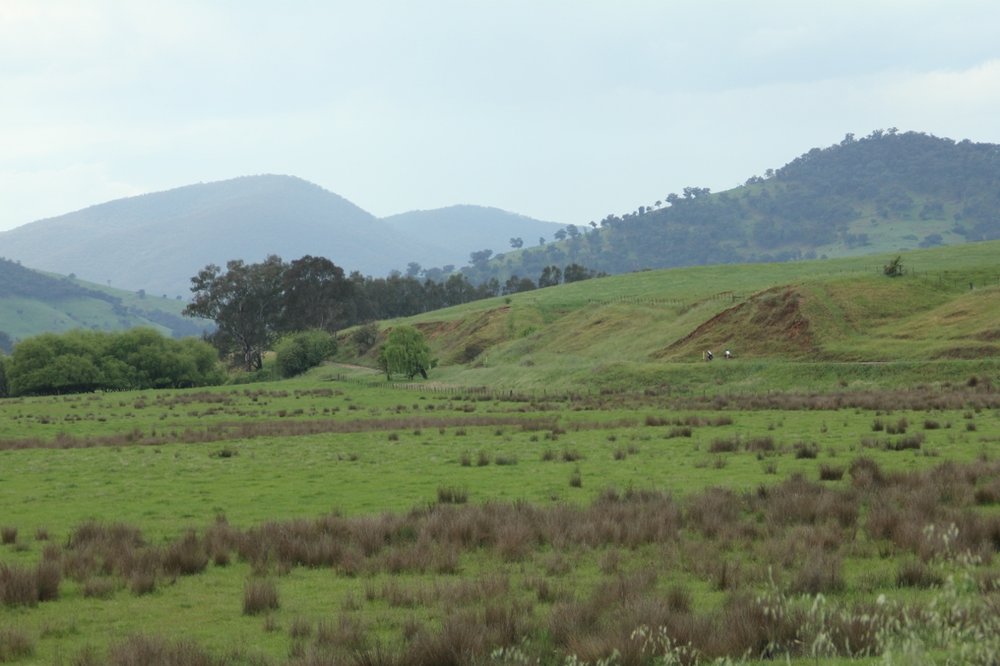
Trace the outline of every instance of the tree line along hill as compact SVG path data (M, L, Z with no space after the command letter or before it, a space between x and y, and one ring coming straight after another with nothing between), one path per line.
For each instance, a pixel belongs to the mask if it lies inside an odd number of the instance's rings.
M917 132L903 132L878 130L860 139L848 134L842 142L824 149L814 148L780 168L748 179L745 185L720 193L711 193L708 188L688 187L621 215L612 214L583 226L570 225L556 235L557 242L526 248L512 241L513 250L497 256L474 255L466 272L475 283L494 277L503 282L513 275L537 277L546 266L576 263L607 274L676 266L816 259L899 251L1000 238L1000 145L940 138Z

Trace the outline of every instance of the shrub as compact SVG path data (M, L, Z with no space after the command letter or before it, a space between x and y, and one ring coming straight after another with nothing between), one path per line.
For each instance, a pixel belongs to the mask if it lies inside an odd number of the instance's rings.
M336 341L334 337L325 331L317 330L310 330L292 334L282 339L275 347L276 361L280 374L285 377L291 377L302 373L311 368L319 365L327 358L336 352Z
M379 328L377 322L368 322L358 327L351 335L351 339L354 343L357 349L358 355L363 355L369 351L375 345L378 340L379 334Z
M279 609L279 601L277 588L273 581L265 579L252 579L246 582L244 590L243 615L254 615L271 610Z

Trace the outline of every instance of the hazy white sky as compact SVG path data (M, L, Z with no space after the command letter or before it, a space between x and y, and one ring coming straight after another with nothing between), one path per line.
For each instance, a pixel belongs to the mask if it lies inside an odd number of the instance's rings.
M0 230L127 195L257 173L294 174L336 192L378 216L461 203L495 206L541 219L578 224L632 210L690 185L725 190L815 147L889 127L1000 144L1000 3L990 0L671 1L501 0L288 1L227 0L0 0Z

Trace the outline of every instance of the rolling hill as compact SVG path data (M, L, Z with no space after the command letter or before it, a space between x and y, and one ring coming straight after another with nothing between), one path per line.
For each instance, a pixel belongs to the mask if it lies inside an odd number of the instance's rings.
M902 253L905 275L890 279L881 270L893 255L810 261L678 268L606 277L471 303L406 319L426 333L441 364L432 380L515 389L646 386L705 381L705 371L714 381L721 373L747 388L764 381L768 372L796 368L797 377L783 379L808 387L814 377L862 384L903 371L912 384L944 377L961 382L986 367L995 374L1000 368L1000 327L996 315L1000 308L1000 242L990 241ZM732 349L737 359L702 364L702 351ZM371 358L351 359L346 354L342 359L374 364Z
M211 322L183 317L180 313L186 303L177 300L150 296L140 293L126 292L87 283L69 277L57 277L26 268L8 260L0 259L0 339L11 342L45 332L60 332L76 328L88 328L98 330L122 330L140 326L152 327L165 335L176 337L198 335L211 326Z
M780 168L748 179L745 185L716 194L693 186L622 215L609 215L593 227L571 228L563 241L507 254L503 258L472 267L470 278L478 282L495 276L501 283L513 274L537 278L545 266L575 263L611 274L651 268L728 263L781 261L866 255L1000 238L1000 146L939 138L915 132L899 133L890 129L859 139L849 135L841 143L822 149L814 148Z
M65 274L72 273L93 282L166 296L189 295L190 278L210 262L222 266L229 260L240 258L254 263L273 253L290 260L306 255L325 256L346 270L378 275L405 268L410 261L425 264L464 263L473 250L506 247L511 236L549 236L558 226L486 207L464 206L435 211L421 211L380 220L345 199L314 184L289 176L262 175L190 186L108 202L54 218L34 222L0 234L1 253L30 267Z

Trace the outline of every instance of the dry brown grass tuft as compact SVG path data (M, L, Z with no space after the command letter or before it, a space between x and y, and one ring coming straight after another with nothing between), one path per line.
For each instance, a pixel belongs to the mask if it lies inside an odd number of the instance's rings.
M268 579L252 579L247 581L244 588L243 615L254 615L280 608L277 588L273 581Z

